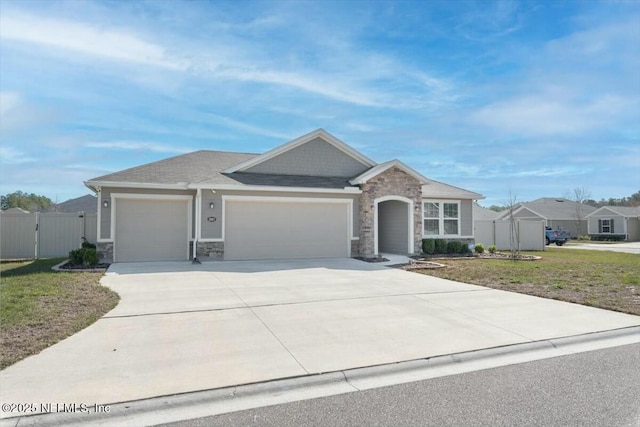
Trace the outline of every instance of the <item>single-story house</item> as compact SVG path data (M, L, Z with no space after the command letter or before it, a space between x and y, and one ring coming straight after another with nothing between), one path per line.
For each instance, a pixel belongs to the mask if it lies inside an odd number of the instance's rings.
M587 215L588 227L588 234L594 238L604 238L618 236L620 240L633 241L640 241L640 206L634 207L608 206L604 206Z
M479 194L429 179L399 160L376 163L324 130L319 129L262 154L201 150L87 180L84 184L97 194L98 214L98 250L103 260L114 262L174 260L231 260L371 256L381 253L413 254L421 252L421 240L427 236L473 242L473 202L484 197Z
M557 229L567 230L573 238L587 234L587 223L586 216L595 211L597 209L592 206L562 198L542 198L529 202L518 203L513 210L513 216L519 220L545 220L545 225ZM497 219L508 220L510 215L509 209L500 213Z
M46 210L47 212L68 213L76 213L80 212L89 213L96 213L97 205L96 196L91 194L68 200L67 201L57 204Z

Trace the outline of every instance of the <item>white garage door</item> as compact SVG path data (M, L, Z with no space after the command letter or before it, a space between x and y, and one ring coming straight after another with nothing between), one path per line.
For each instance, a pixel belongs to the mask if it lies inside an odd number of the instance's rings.
M343 257L349 257L349 205L345 203L269 201L250 201L226 200L225 205L225 237L224 256L226 260Z
M162 200L116 199L115 245L115 262L122 262L188 260L189 254L189 200Z

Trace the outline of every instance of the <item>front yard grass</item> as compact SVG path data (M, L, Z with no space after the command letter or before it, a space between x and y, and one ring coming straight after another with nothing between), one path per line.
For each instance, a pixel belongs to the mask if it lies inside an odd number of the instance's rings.
M35 354L90 325L115 306L119 299L118 294L98 284L103 273L78 273L52 272L51 267L62 261L60 258L35 261L0 263L0 370L30 355Z
M445 264L446 268L432 270L422 269L411 271L466 283L576 303L633 314L640 315L640 256L635 254L573 249L548 248L545 252L526 252L526 254L541 256L543 260L533 261L522 261L487 259L450 259L438 260L438 263Z

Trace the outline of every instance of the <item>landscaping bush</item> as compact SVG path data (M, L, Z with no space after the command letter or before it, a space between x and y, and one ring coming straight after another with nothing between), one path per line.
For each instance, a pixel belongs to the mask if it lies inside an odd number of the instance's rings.
M468 243L460 242L459 252L458 253L465 255L471 253L471 250Z
M487 249L490 254L491 252L491 254L495 253L497 249L495 245L489 245Z
M474 249L476 253L480 254L484 253L484 247L482 243L476 243Z
M447 243L445 240L441 239L435 239L434 242L434 254L443 254L447 253Z
M84 240L81 247L83 248L94 249L94 250L97 249L96 245L87 241L88 240Z
M461 247L462 243L458 241L449 241L448 243L447 241L446 253L451 254L456 254L461 253Z
M435 251L435 239L429 239L431 238L427 239L423 239L422 242L422 252L426 254L433 254Z
M95 248L87 247L81 247L81 248L73 250L69 252L69 257L71 264L76 265L82 265L88 267L93 267L98 264L99 258L97 252Z
M590 235L591 240L596 241L623 241L626 239L626 235L622 234L594 234Z

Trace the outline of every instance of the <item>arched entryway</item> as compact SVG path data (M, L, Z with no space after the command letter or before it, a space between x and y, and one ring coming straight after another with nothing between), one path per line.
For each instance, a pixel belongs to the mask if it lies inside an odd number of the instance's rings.
M414 204L412 200L401 196L385 196L375 200L375 253L410 254L414 253L413 206Z

